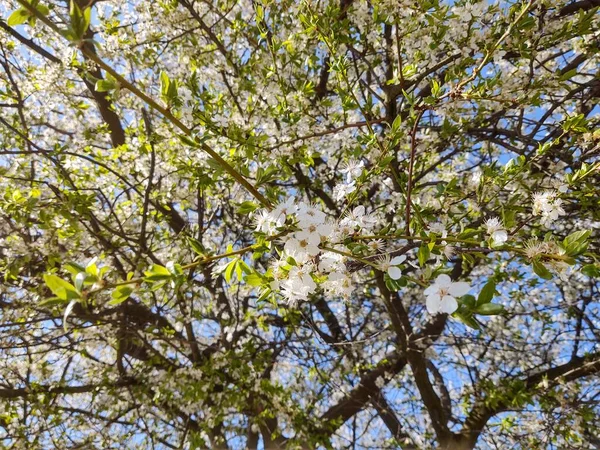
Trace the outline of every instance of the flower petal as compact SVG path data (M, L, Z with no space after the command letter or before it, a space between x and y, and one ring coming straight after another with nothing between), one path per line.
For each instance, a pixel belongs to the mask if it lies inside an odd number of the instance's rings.
M439 307L440 312L444 313L451 314L458 309L458 305L457 302L455 298L449 295L445 295L442 300Z
M450 287L448 288L448 292L453 296L457 297L461 297L469 292L471 288L469 284L465 282L455 282L457 283L452 283Z
M427 297L426 301L426 305L427 309L430 314L438 314L440 311L440 296L436 294Z
M439 288L438 286L434 284L425 289L424 294L425 296L429 296L435 294L437 294L439 290Z
M495 231L492 235L492 240L493 238L495 244L501 244L507 241L508 239L508 235L506 231L504 230L498 230L500 231Z
M393 258L390 262L391 265L398 265L402 263L406 260L406 256L404 255L400 255L402 256L397 256Z
M436 278L435 283L437 285L441 287L449 287L452 283L451 278L446 274L441 274Z
M397 267L393 266L389 268L388 268L387 272L390 278L394 280L398 280L401 277L402 273L400 269Z
M352 213L354 217L360 217L364 215L366 211L364 206L363 205L359 205L353 209Z

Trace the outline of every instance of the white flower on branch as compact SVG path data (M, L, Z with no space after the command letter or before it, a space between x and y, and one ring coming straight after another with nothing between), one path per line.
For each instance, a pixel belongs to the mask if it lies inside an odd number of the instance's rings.
M557 191L546 191L544 192L537 192L533 194L533 214L537 215L541 215L541 224L548 228L561 216L566 215L565 211L562 207L562 200L557 197Z
M362 204L356 207L349 213L340 221L340 225L345 226L358 227L363 229L370 230L377 223L377 219L372 215L366 213L366 209Z
M354 179L361 175L364 167L364 162L352 159L345 163L340 171L345 177L346 183L350 184L354 183Z
M499 219L495 217L488 219L485 223L486 228L488 233L492 239L494 246L504 244L508 239L508 234Z
M350 194L356 190L356 186L354 182L345 184L339 184L334 187L333 194L334 199L339 202L343 200Z
M323 283L323 289L328 293L334 296L339 296L347 298L351 295L354 289L352 283L351 279L345 274L341 272L333 272L328 275L328 280Z
M320 250L318 246L320 243L320 238L319 234L306 231L299 231L286 241L284 248L287 254L293 257L298 262L306 262L311 257L313 257L319 254Z
M445 274L441 274L436 279L433 285L425 289L424 293L426 297L426 303L427 309L430 314L435 314L444 313L451 314L458 309L458 304L456 299L468 293L471 288L469 284L465 282L452 282L450 277Z
M403 263L406 259L406 255L397 256L391 259L390 260L390 255L383 255L379 260L378 264L378 268L382 271L387 273L391 279L396 280L400 279L402 275L402 271L398 266Z
M307 299L309 295L315 292L317 285L311 275L314 268L311 264L306 264L301 267L295 266L290 269L287 280L281 282L281 294L287 298L289 304L294 304L298 301Z

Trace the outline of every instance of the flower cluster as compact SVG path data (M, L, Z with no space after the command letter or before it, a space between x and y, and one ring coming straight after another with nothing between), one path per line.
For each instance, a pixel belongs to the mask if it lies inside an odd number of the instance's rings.
M525 246L525 254L532 261L543 257L552 270L564 281L566 281L571 271L571 267L568 263L561 259L565 254L565 250L552 241L541 241L534 239L530 239Z
M297 203L292 198L278 205L271 211L261 210L256 215L256 230L269 234L279 231L286 224L294 231L283 235L281 241L283 248L279 260L274 262L272 270L274 281L270 283L272 289L281 293L290 303L305 300L320 287L328 294L333 296L348 297L353 291L352 277L345 265L344 261L350 250L341 243L346 237L358 232L371 232L377 221L374 216L367 213L364 206L357 206L339 221L332 219L314 205L301 202ZM388 270L395 276L399 259L395 258Z
M344 176L344 181L335 187L333 195L336 201L341 201L348 195L356 190L356 179L361 175L364 168L364 162L352 159L346 163L340 171Z
M373 214L368 214L364 206L357 206L340 220L332 219L314 205L303 202L295 203L294 199L290 198L273 209L258 211L255 216L256 230L268 234L281 233L280 243L283 247L268 273L272 276L270 284L271 290L278 292L291 304L306 300L319 289L329 295L336 297L348 298L353 292L352 274L347 269L345 261L348 257L352 257L352 250L343 243L346 238L361 232L371 233L378 220ZM425 290L427 310L432 314L445 313L452 314L458 307L457 299L465 294L471 289L467 282L452 282L448 275L438 275L433 285ZM401 266L407 259L406 255L393 256L393 252L382 254L369 265L387 274L391 280L399 280L402 276ZM508 235L497 218L486 221L487 228L495 244L505 242ZM366 246L377 253L381 249L381 241L375 240L375 246ZM445 227L441 224L440 234L447 235Z
M543 192L537 192L533 194L533 214L537 215L541 215L541 224L548 228L561 216L565 215L566 213L562 207L562 200L558 197L558 193L555 191L547 191Z

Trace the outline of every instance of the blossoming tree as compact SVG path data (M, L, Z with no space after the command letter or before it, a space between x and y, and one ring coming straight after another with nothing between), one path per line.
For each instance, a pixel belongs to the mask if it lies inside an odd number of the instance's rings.
M70 0L6 0L0 4L0 318L0 439L2 448L61 449L337 448L490 449L600 448L600 296L598 79L600 23L598 0L279 0Z

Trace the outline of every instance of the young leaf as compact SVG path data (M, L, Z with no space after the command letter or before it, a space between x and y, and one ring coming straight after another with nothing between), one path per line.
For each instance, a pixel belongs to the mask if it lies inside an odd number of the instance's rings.
M117 84L110 80L105 79L101 79L96 82L95 86L95 90L98 92L109 92L117 89L118 88Z
M263 282L263 280L259 275L255 273L251 273L244 278L244 280L248 285L256 287L257 286L261 286Z
M113 306L119 305L129 298L130 294L134 291L133 287L130 285L124 285L116 287L111 296L112 300L108 301L108 305Z
M7 24L12 27L19 25L20 25L26 22L30 16L30 15L29 11L23 8L22 8L15 11L9 16L7 20Z
M237 265L238 260L234 259L227 265L224 273L224 277L227 283L230 283L232 276L234 270Z
M418 260L421 267L423 267L428 259L429 259L430 254L430 250L427 244L422 244L418 251Z
M197 240L192 238L188 238L188 242L194 252L198 255L204 257L206 252L206 250L204 246L198 241Z
M588 245L587 240L591 233L588 229L584 231L578 231L571 234L564 239L562 243L563 246L569 256L575 256L582 253L586 250Z
M504 312L504 308L503 305L492 303L484 303L486 304L479 305L476 310L475 312L480 315L498 315Z
M466 313L464 314L459 312L455 312L451 315L454 317L470 328L478 330L480 330L480 326L478 322L474 319L471 313Z
M172 275L171 272L165 267L156 264L152 265L149 271L144 272L145 276L145 281L153 283L152 282L171 279Z
M68 271L74 276L81 272L85 272L85 267L73 262L69 262L65 263L64 268Z
M242 280L242 261L240 260L238 260L238 262L235 266L235 272L238 280Z
M91 8L86 8L83 12L78 5L75 0L71 0L69 13L71 21L70 24L70 28L69 39L76 41L81 41L89 27L91 20Z
M264 301L272 292L273 291L269 288L266 288L261 294L259 298L258 297L257 302Z
M496 292L496 284L494 280L490 279L484 286L481 291L477 299L477 306L489 303L493 298Z
M549 271L544 265L544 264L538 261L534 261L533 264L533 269L536 274L542 278L545 279L549 280L553 278L552 274Z
M55 275L49 274L45 274L44 279L45 283L55 296L62 300L70 300L79 299L80 295L76 288L70 283L66 281Z

